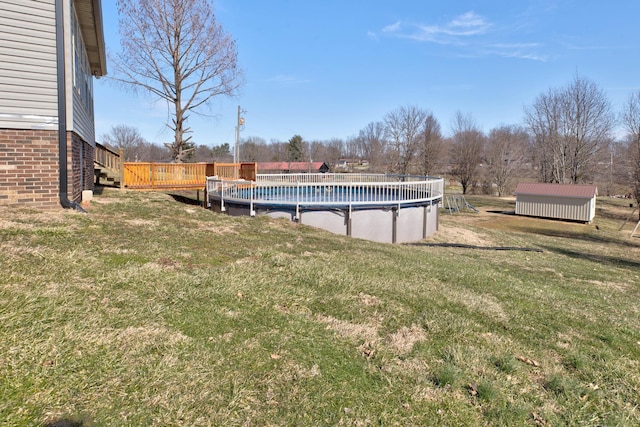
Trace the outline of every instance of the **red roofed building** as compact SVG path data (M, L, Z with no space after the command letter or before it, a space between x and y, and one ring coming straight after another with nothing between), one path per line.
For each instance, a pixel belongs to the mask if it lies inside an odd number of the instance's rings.
M595 215L597 189L595 185L566 184L532 183L520 182L515 190L516 200L516 214L521 215L587 222L591 222Z
M258 173L268 174L271 173L324 173L328 172L330 168L328 166L325 162L258 162L257 167Z

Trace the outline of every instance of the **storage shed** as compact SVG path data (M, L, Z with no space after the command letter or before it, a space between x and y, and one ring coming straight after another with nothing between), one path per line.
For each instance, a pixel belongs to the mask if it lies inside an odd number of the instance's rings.
M518 184L515 192L516 196L516 215L531 216L578 221L590 223L595 215L597 189L596 185L562 184L538 183L523 183Z

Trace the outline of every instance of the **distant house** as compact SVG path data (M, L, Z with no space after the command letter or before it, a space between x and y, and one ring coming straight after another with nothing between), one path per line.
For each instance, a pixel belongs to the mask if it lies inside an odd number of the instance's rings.
M273 173L325 173L330 170L329 166L324 162L258 162L257 165L258 173L262 173L266 174Z
M77 207L84 190L93 190L95 135L93 96L93 78L106 74L105 46L102 27L101 0L1 0L0 5L0 205L44 207Z
M351 171L355 169L364 169L368 168L369 164L368 160L352 159L339 159L335 164L334 169L337 171Z
M562 184L536 183L528 183L520 182L515 190L516 200L516 207L515 214L520 215L587 222L591 222L595 216L597 189L596 185Z

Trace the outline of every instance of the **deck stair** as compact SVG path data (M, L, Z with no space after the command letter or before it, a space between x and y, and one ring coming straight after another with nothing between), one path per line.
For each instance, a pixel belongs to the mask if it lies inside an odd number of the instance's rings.
M123 183L123 150L121 149L117 152L103 145L96 142L94 162L95 183L99 185L106 185L120 187Z

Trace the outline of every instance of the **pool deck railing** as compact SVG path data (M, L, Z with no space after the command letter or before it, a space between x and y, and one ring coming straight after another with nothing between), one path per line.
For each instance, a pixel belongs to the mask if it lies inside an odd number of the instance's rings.
M282 175L256 174L256 181L220 179L212 176L207 179L207 191L210 197L219 199L222 212L226 210L225 203L234 203L249 204L251 215L255 215L255 206L277 206L295 209L297 218L301 209L309 209L325 207L349 209L383 207L401 207L415 205L434 204L442 199L444 187L444 179L435 177L403 175L363 174L298 174Z

